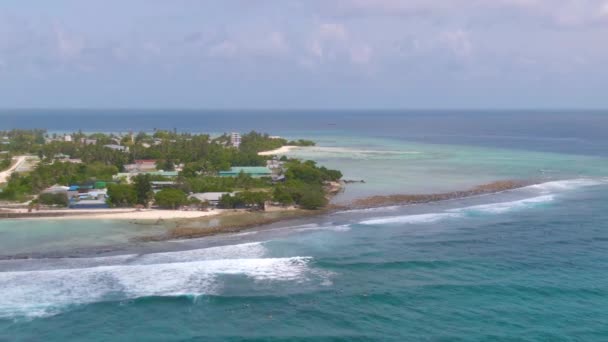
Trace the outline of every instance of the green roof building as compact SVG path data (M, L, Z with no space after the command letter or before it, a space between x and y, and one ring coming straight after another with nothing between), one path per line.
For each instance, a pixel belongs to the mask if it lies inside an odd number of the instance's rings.
M271 177L272 173L270 169L266 167L233 167L228 171L220 171L219 174L220 177L236 177L242 172L250 176L255 178L264 177Z

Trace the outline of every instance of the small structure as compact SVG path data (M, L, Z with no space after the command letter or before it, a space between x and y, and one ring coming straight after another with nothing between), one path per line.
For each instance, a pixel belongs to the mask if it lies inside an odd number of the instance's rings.
M134 160L136 161L132 164L123 165L126 172L147 172L156 171L156 164L157 160Z
M168 178L176 178L180 172L176 171L163 171L145 172L141 172L135 171L133 172L127 172L119 173L113 176L114 181L115 180L119 180L124 179L128 181L126 182L130 182L132 177L134 177L140 174L147 174L153 176L160 176Z
M171 188L175 187L177 183L173 181L152 181L151 183L150 181L153 191L155 191L156 192L166 188Z
M137 165L138 170L143 172L152 171L156 171L156 166L157 160L135 160L135 164Z
M230 142L232 146L237 148L240 146L241 142L241 136L239 133L235 132L232 132L230 136Z
M82 199L80 200L70 200L70 202L69 207L75 209L98 209L107 208L110 206L106 203L105 199L98 199L90 200L86 199Z
M95 139L81 138L80 141L82 144L87 145L93 145L97 144L97 139Z
M70 135L64 135L63 140L66 142L72 142L72 136Z
M67 193L70 188L66 186L54 185L42 191L41 193Z
M267 160L267 168L268 168L273 171L278 170L280 170L279 171L283 169L284 162L280 161L277 157L274 158L270 160Z
M195 198L202 202L206 202L210 204L209 205L213 206L217 206L218 205L220 200L223 195L233 195L233 193L225 192L208 192L206 193L195 193L190 195L189 198Z
M267 177L271 177L272 172L269 168L265 167L233 167L228 171L220 171L219 174L220 177L236 177L243 173L248 175L254 178Z
M119 145L113 144L107 144L109 145L104 145L104 147L114 150L124 152L129 152L129 148L126 146Z
M58 160L69 159L70 157L71 156L66 154L60 153L59 153L54 155L54 159L60 159Z

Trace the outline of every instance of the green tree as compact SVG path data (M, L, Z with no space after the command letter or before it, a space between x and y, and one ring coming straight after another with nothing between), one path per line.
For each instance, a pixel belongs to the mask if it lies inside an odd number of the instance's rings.
M63 192L65 193L44 193L40 194L38 198L38 202L41 204L50 205L54 205L62 207L67 207L69 204L67 193Z
M154 196L151 183L150 175L146 174L140 174L134 177L133 184L136 196L136 203L144 205L146 207L148 207L150 202Z
M164 208L168 208L175 209L181 205L185 205L189 203L188 199L185 193L179 189L167 188L162 190L155 195L155 200L157 205Z
M323 207L328 203L324 195L323 191L313 191L309 190L302 193L299 202L299 204L302 208L312 210L318 209Z
M110 206L115 207L130 207L136 204L137 196L134 187L130 185L126 184L110 184L108 187L108 194L109 198L107 202Z

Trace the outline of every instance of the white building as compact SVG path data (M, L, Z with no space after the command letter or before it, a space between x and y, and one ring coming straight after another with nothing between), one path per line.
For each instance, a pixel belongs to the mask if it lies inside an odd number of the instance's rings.
M67 142L72 142L72 136L70 135L64 135L64 141Z
M231 145L238 148L240 146L241 142L241 136L239 133L233 132L232 134L231 132L230 141Z
M212 206L216 206L218 205L220 200L223 195L232 195L235 193L221 192L209 192L205 193L195 193L190 195L189 198L195 198L202 202L206 202L210 205Z

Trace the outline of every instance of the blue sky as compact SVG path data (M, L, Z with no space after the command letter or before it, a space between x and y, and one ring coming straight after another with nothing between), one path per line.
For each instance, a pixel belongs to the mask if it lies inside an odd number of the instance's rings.
M144 108L167 107L205 108L557 108L561 107L608 108L608 0L207 0L3 0L0 4L0 107L129 107Z

